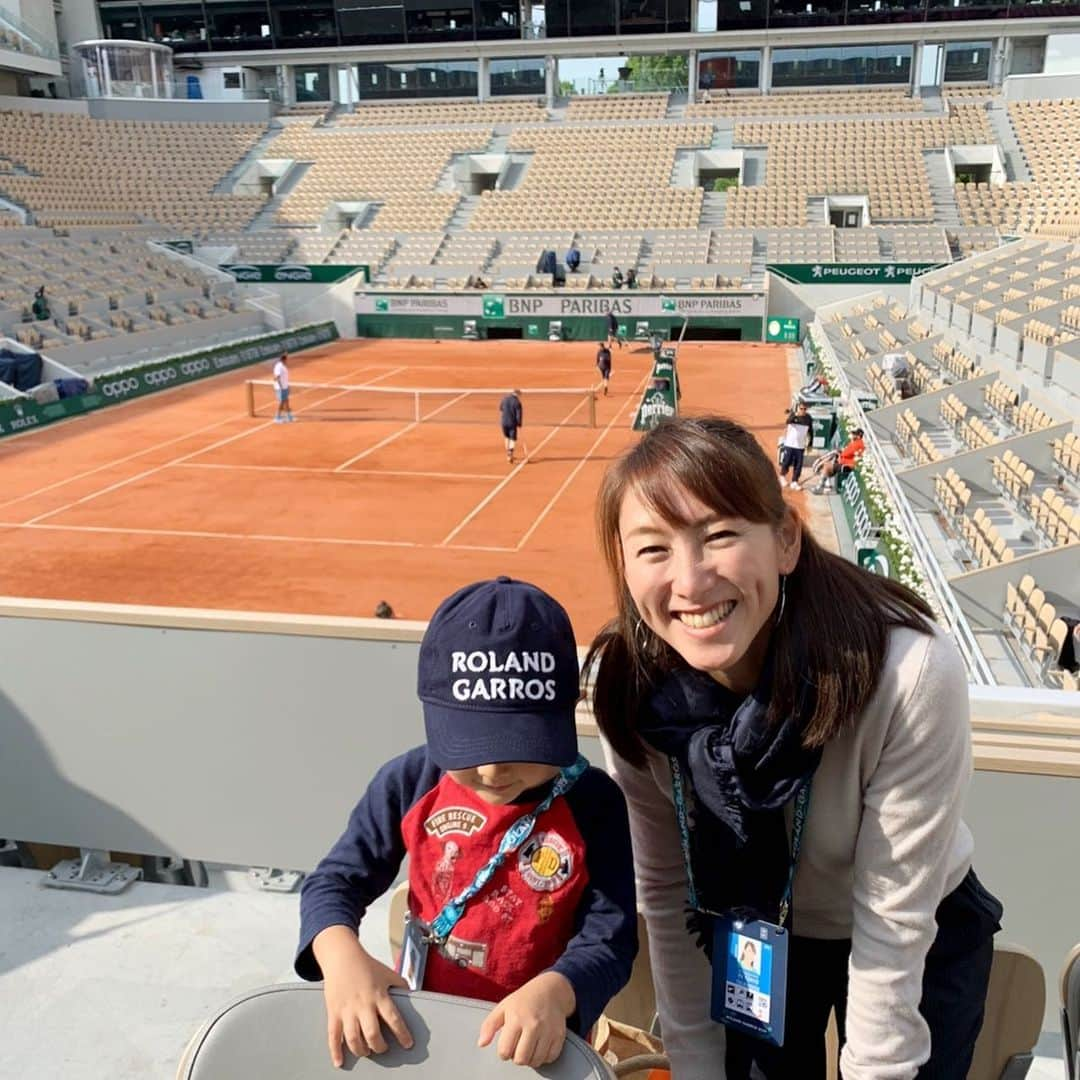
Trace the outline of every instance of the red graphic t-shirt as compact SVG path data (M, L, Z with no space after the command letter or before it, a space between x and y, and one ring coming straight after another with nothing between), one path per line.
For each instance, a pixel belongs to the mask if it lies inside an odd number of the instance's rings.
M588 882L584 842L565 797L559 799L539 818L532 833L516 852L510 853L481 892L470 901L444 948L429 950L423 989L493 1001L499 1000L551 966L562 955L575 932L577 909ZM448 900L466 888L495 851L506 831L519 817L533 809L539 800L493 807L446 775L406 812L400 827L409 856L409 906L412 914L430 924Z

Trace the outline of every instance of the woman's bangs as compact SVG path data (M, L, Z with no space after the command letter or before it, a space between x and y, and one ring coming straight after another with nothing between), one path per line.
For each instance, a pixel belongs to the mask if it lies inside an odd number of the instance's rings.
M765 499L761 478L755 475L754 461L733 459L731 454L720 460L715 453L698 455L684 452L660 455L646 461L643 456L632 463L628 483L642 501L672 527L685 527L694 523L686 519L683 491L707 506L720 517L763 523L771 521L774 515Z

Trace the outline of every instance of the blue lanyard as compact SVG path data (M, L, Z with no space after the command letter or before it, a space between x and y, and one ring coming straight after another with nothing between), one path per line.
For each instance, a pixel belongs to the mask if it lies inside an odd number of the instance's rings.
M672 777L673 795L687 878L688 901L692 909L714 915L721 914L701 907L695 883L691 861L690 830L681 766L675 756L669 756ZM807 778L800 786L795 799L791 844L791 861L786 885L779 909L778 925L784 926L789 913L795 874L802 842L802 836L809 808L811 779Z
M567 793L586 770L589 763L585 757L579 754L573 764L561 771L547 796L530 812L523 815L511 824L503 836L495 853L477 872L472 883L446 904L433 921L427 936L430 942L441 945L446 941L464 913L467 905L488 883L507 855L517 850L533 832L537 819L548 810L554 801Z

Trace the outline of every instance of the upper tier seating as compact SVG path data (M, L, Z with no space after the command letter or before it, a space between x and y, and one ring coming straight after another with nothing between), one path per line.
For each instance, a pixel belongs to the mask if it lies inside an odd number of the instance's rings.
M255 145L266 129L255 124L110 121L63 113L0 112L0 147L5 158L28 169L29 173L0 172L0 193L36 212L48 211L46 224L115 223L118 211L131 222L141 216L189 233L242 228L264 204L263 196L215 194L212 189Z
M356 105L353 112L339 115L335 120L335 126L352 127L383 127L423 125L454 125L475 124L490 125L499 123L542 122L548 117L545 107L540 102L515 100L502 102L412 102L401 105Z
M1080 213L1080 178L1077 173L1075 148L1080 144L1080 98L1055 101L1018 101L1008 103L1008 112L1032 178L1030 182L1012 181L1001 184L976 183L956 186L957 203L963 222L975 225L991 225L1011 231L1024 231L1072 217Z
M867 115L922 112L923 102L899 90L855 91L847 89L824 91L816 89L812 91L786 92L773 92L766 96L751 94L726 95L723 91L706 91L701 102L689 104L686 111L687 118L732 117L762 117L804 115Z
M984 111L974 106L957 106L949 117L929 116L916 119L842 120L815 122L738 123L735 129L735 146L767 146L765 185L757 187L740 187L729 192L725 223L736 226L757 225L791 226L807 224L807 201L810 196L867 194L873 221L933 221L934 209L921 151L949 145L994 142Z
M457 193L433 190L453 153L484 151L490 134L486 129L440 129L411 133L407 139L368 131L344 131L291 125L268 147L267 156L312 163L297 185L287 194L277 215L279 223L293 225L318 222L334 201L357 202L371 201L383 204L372 226L379 231L423 231L441 228L448 220L460 197Z
M664 117L667 109L668 93L655 93L636 95L618 94L594 96L571 96L566 112L566 121L631 120L658 119Z
M684 228L698 225L703 197L702 188L672 188L670 181L677 147L709 146L712 130L706 125L669 124L646 126L618 126L600 129L582 127L517 130L510 136L510 151L532 151L533 158L518 187L508 191L485 191L468 227L479 230L535 228L539 226L555 228Z

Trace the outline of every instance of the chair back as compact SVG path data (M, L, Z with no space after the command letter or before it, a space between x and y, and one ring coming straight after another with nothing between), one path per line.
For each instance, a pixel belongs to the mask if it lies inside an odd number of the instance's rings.
M995 946L982 1028L976 1043L973 1060L966 1080L1000 1080L1015 1059L1018 1064L1032 1059L1034 1047L1039 1038L1045 1007L1046 990L1044 971L1036 958L1021 947L1005 944ZM1025 1071L1013 1065L1014 1075L1024 1075Z
M1063 1048L1068 1080L1080 1080L1080 943L1068 953L1060 978L1061 1015L1063 1038Z
M241 1076L253 1080L337 1080L341 1073L331 1064L326 1041L326 1019L322 987L310 984L284 984L250 991L218 1011L198 1031L186 1049L177 1073L177 1080L234 1080ZM476 1045L480 1025L491 1008L490 1003L424 992L409 993L393 989L394 1000L415 1040L413 1048L404 1051L391 1037L389 1050L376 1057L356 1059L347 1053L344 1069L362 1080L384 1080L387 1068L398 1070L405 1080L436 1080L465 1076L473 1080L521 1080L526 1073L521 1067L500 1059L492 1045L480 1050ZM546 1080L612 1080L612 1071L584 1041L569 1032L561 1056L542 1071Z

